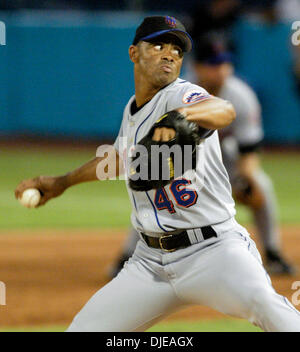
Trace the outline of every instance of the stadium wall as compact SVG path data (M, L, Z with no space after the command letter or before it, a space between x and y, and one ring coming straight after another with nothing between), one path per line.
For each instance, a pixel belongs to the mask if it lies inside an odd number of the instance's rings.
M15 13L0 13L0 20L5 23L7 35L5 46L0 46L0 75L2 84L0 90L0 106L1 110L0 129L2 135L31 134L40 136L73 137L113 138L117 135L122 115L122 109L133 92L132 64L128 58L128 48L133 38L135 29L145 14L121 13L67 13L56 12L46 13L19 12ZM300 143L300 109L299 96L294 89L291 68L292 63L290 51L284 49L288 44L290 25L281 24L272 29L241 21L234 30L237 43L237 73L248 81L256 90L263 106L265 134L265 142Z

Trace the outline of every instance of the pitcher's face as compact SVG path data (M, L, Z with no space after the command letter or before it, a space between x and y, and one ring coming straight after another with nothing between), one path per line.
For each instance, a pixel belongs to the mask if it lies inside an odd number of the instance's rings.
M135 60L137 74L145 76L149 82L151 84L155 87L161 88L169 84L177 79L180 73L183 60L183 52L181 47L171 42L167 43L158 41L152 42L141 42L135 47L137 51L136 62Z

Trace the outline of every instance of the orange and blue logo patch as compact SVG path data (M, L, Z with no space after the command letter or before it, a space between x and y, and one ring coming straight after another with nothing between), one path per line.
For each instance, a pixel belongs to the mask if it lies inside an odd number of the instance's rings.
M188 104L196 102L209 98L210 96L209 94L202 91L196 90L191 90L187 92L184 95L182 100L184 104Z
M170 26L174 28L176 27L176 19L174 17L166 16L165 18L165 22Z

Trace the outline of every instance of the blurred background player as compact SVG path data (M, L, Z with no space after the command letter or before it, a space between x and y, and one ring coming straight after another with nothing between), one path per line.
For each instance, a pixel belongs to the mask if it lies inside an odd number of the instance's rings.
M257 233L260 240L265 260L265 268L271 275L280 274L286 274L290 275L295 273L295 268L285 260L282 254L279 226L277 222L277 214L276 198L271 179L263 170L260 162L259 151L263 138L260 104L256 95L252 88L239 78L235 76L232 61L232 54L221 37L209 35L195 41L195 47L193 51L194 56L187 73L189 80L203 87L211 94L232 102L237 113L237 117L231 125L219 132L223 157L223 161L229 175L235 200L247 207L252 214ZM132 255L139 237L135 230L131 229L120 256L110 271L110 276L115 276L123 266L124 262Z

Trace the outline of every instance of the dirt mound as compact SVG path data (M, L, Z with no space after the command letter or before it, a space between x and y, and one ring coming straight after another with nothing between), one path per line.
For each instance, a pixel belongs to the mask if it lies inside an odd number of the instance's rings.
M0 305L0 326L56 324L69 324L75 315L91 296L95 292L107 282L107 275L110 265L117 256L125 235L124 231L68 230L48 230L39 232L11 231L0 234L0 280L6 284L6 305ZM300 228L295 226L283 228L283 247L289 259L300 267ZM196 319L225 317L209 308L201 307L194 307L172 315L167 319ZM279 293L285 295L290 301L294 292L291 287L292 283L300 279L300 270L298 275L292 278L286 277L272 277L273 285Z

